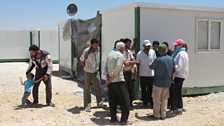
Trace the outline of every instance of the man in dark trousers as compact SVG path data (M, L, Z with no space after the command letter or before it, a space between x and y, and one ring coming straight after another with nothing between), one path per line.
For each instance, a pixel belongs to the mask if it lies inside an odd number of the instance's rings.
M29 66L27 70L26 74L30 73L33 69L34 68L36 68L35 81L38 80L43 77L44 78L43 81L46 87L46 102L48 106L54 106L54 105L51 101L52 97L52 93L51 76L53 68L53 65L52 60L50 55L47 51L41 50L40 50L38 46L34 45L32 45L29 47L30 57ZM37 105L38 103L38 92L39 86L41 82L35 84L33 88L33 96L34 102L33 100L33 105Z
M94 88L96 96L97 104L98 107L104 107L102 99L101 85L100 82L98 75L99 71L100 57L100 51L99 46L100 42L96 38L92 38L90 42L91 43L90 47L86 48L80 58L80 62L83 67L84 73L84 103L85 111L90 112L91 110L91 97L90 86L92 82L92 84Z
M107 58L105 68L105 74L107 78L106 83L108 86L108 93L110 110L111 120L112 123L117 122L118 122L117 115L116 117L117 109L117 108L118 103L121 107L121 118L120 123L123 124L128 124L131 122L127 122L128 120L130 109L130 100L127 88L125 84L125 82L123 72L124 59L125 59L123 54L125 50L125 44L122 42L118 42L116 45L116 51L111 51Z
M124 74L125 82L127 86L129 94L130 100L131 109L133 109L133 105L132 103L134 99L134 84L131 77L132 77L132 73L131 71L136 62L135 63L135 59L133 55L133 54L130 49L131 45L131 41L132 42L130 39L126 38L125 40L124 38L125 48L124 54L125 60L128 64L126 65L124 65Z
M143 43L143 50L139 51L137 55L136 62L136 63L138 66L138 68L140 80L141 92L142 94L143 106L141 107L145 108L149 108L147 107L153 108L153 103L152 92L153 84L154 70L153 70L149 68L149 64L153 63L156 58L156 54L155 51L150 47L152 46L149 40L144 40Z

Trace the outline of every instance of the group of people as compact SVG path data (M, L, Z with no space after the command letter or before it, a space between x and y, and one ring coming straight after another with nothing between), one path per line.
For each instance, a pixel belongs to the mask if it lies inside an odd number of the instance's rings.
M152 45L149 40L144 40L142 45L144 50L139 51L136 56L131 50L132 42L129 38L117 40L114 44L114 47L109 54L106 60L104 73L106 77L106 81L105 82L108 88L108 93L111 122L118 122L117 115L117 107L120 106L121 112L121 123L127 123L130 110L133 109L134 91L134 85L136 80L138 75L140 79L140 84L143 104L142 105L143 108L153 108L153 115L148 117L156 120L159 119L164 120L168 116L175 116L182 113L184 109L183 107L182 92L181 93L183 82L187 78L189 69L189 60L187 52L187 45L183 39L179 39L174 42L174 50L171 50L167 42L159 43L158 41L154 41ZM86 111L90 111L91 107L90 84L92 83L96 93L97 105L102 108L103 104L102 99L102 94L100 88L100 81L98 75L99 66L100 62L100 55L99 40L95 39L90 40L91 46L85 49L80 59L80 61L84 68L84 106ZM167 113L167 108L171 109Z
M174 42L174 51L171 50L167 42L159 43L158 41L154 41L152 45L149 40L145 40L142 42L143 49L136 54L133 54L132 49L132 40L127 38L118 40L114 43L114 47L109 54L106 60L104 73L106 77L105 83L108 88L108 93L111 122L119 122L117 118L117 107L120 106L121 112L121 118L120 123L124 124L128 123L129 112L133 109L134 91L135 80L139 77L142 97L142 108L153 108L153 115L148 117L156 120L159 119L163 120L168 116L175 116L182 113L184 110L183 106L182 93L181 91L184 80L187 78L189 69L189 60L187 52L187 45L183 39L179 39ZM45 82L46 88L46 102L48 106L54 105L51 101L52 97L51 84L51 75L53 67L51 58L48 52L39 49L37 45L32 45L29 49L31 56L28 69L26 73L27 79L24 83L21 79L21 83L25 85L24 89L25 89L22 101L22 105L29 104L34 105L38 104L38 88L41 81ZM91 96L90 87L92 83L95 90L96 98L98 107L106 107L103 103L100 79L99 75L100 59L100 41L94 38L90 42L90 47L84 50L84 51L80 58L80 63L83 67L84 73L84 103L85 111L91 111ZM33 96L34 100L33 103L28 100L28 98L31 93L32 86L34 86L33 91ZM35 76L30 72L36 67L36 72ZM171 110L167 112L167 107Z

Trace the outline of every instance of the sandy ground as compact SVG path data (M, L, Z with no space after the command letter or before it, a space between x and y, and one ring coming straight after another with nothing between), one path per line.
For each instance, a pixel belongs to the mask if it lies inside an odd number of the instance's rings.
M44 84L41 84L39 92L40 105L36 107L19 109L21 108L16 107L21 104L21 99L23 92L23 86L20 85L18 79L20 75L25 78L24 74L28 64L22 63L2 63L0 66L0 90L1 94L0 103L0 126L46 126L64 126L95 125L111 125L109 119L107 111L101 108L92 108L91 112L87 112L83 111L82 103L83 97L77 94L83 93L81 89L76 82L69 80L62 79L56 76L53 77L53 102L55 103L55 107L49 107L45 106L45 91ZM132 123L132 125L151 126L219 126L224 126L224 93L219 93L217 94L212 94L203 96L193 97L188 97L184 98L184 104L187 111L183 115L172 118L167 119L163 121L152 121L147 118L147 115L153 114L151 109L136 109L130 113L129 119ZM96 106L95 100L92 100L92 106ZM58 65L53 66L57 72L58 69ZM32 97L29 98L32 100Z

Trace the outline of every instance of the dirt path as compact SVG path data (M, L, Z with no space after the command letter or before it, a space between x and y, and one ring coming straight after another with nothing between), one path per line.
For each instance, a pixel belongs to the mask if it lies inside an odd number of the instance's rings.
M30 108L18 109L17 106L21 103L21 99L23 91L23 86L20 85L18 81L18 77L21 76L25 77L24 74L28 64L22 63L4 63L0 65L0 90L1 94L0 103L0 126L32 126L63 126L94 125L110 125L108 114L106 110L99 108L93 108L91 112L87 112L83 111L82 103L83 99L82 97L76 94L82 93L82 89L73 81L69 80L65 80L58 77L54 76L52 81L53 83L53 102L55 103L55 107L45 107L45 91L44 84L41 84L40 89L40 105L34 108ZM183 115L172 118L167 119L163 121L151 121L147 118L147 114L152 114L152 110L148 109L136 109L133 111L131 111L129 119L134 125L149 126L216 126L224 126L224 93L219 93L217 94L212 94L205 96L194 97L190 97L184 98L184 104L187 111ZM96 105L95 100L92 100L93 106ZM56 71L59 66L55 65ZM29 98L32 100L32 97Z

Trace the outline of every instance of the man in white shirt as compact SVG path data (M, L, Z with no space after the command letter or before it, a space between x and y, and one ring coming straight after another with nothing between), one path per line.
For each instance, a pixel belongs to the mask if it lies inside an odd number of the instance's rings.
M133 103L134 97L134 84L131 77L132 77L132 73L131 71L136 62L132 52L130 50L131 44L131 40L127 38L125 39L124 40L125 46L125 50L124 55L126 63L129 63L126 65L124 65L124 74L125 82L127 86L129 94L130 100L130 104L133 109L132 101Z
M138 52L136 60L137 65L138 65L141 89L143 103L143 107L146 108L148 107L148 103L150 103L150 108L154 107L153 106L152 91L153 83L154 71L148 67L154 62L154 61L156 58L156 54L154 50L152 49L151 48L152 45L149 40L145 40L143 41L143 45L144 49L143 50Z
M125 63L123 54L125 50L125 44L122 42L117 42L115 51L111 51L107 58L105 68L105 74L107 78L106 83L107 81L108 89L108 93L110 110L111 120L112 123L117 122L118 122L117 115L116 117L117 111L117 106L120 105L121 107L121 118L120 122L125 125L129 123L128 120L130 109L130 100L127 88L125 84L125 81L123 73L123 66Z
M91 98L90 87L91 83L92 83L95 90L97 103L97 106L101 107L103 106L101 89L100 82L99 78L98 77L99 68L100 58L99 41L97 39L93 38L91 41L91 46L84 50L84 51L80 58L80 62L81 64L84 68L84 106L86 111L89 112L91 107Z

